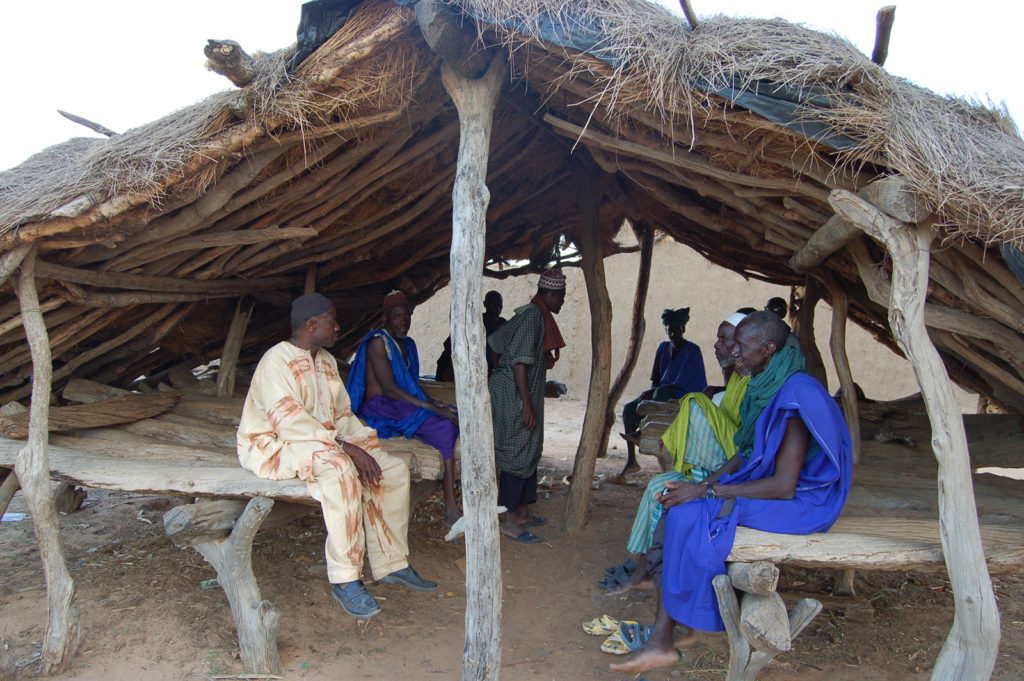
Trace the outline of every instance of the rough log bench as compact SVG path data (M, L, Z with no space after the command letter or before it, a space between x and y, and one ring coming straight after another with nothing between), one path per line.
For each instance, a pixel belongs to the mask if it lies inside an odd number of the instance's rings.
M192 546L212 564L229 602L238 633L242 661L252 673L274 673L279 667L277 640L280 612L272 602L262 599L252 568L251 557L253 539L260 528L278 525L319 509L319 503L309 496L305 483L297 479L278 481L262 479L240 467L235 452L235 430L242 401L187 396L166 414L119 426L76 431L66 434L51 434L48 450L51 477L74 485L133 493L190 497L192 503L174 507L164 515L165 532L177 546ZM416 440L393 438L380 441L383 449L407 462L413 480L410 509L437 488L443 472L439 451ZM26 442L0 437L0 467L13 469L17 455Z

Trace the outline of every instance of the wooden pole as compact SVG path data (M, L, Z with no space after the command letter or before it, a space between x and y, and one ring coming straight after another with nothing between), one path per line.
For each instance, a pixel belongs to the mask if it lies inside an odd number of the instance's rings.
M40 671L46 675L58 674L68 669L79 640L78 612L74 600L74 583L65 565L59 531L58 518L51 493L47 451L48 435L49 401L52 382L52 368L50 350L45 323L39 310L39 303L35 285L35 247L22 261L17 287L23 322L32 357L33 375L28 443L18 454L15 469L33 524L39 547L47 589L48 617L40 661Z
M832 319L830 341L830 350L840 384L844 416L851 436L852 459L855 464L861 461L861 435L859 415L859 405L854 382L846 350L846 328L848 316L848 295L834 280L828 279L828 286L832 301ZM833 588L833 593L838 596L855 596L854 569L843 569L838 572Z
M827 377L820 351L817 346L814 330L814 323L815 309L821 296L821 288L816 280L808 276L805 280L804 293L799 309L795 332L800 342L801 348L807 362L807 373L816 378L827 388Z
M691 28L692 29L696 29L699 24L696 14L693 9L690 0L680 0L681 7L688 22Z
M577 450L573 470L573 479L566 511L566 526L569 533L581 531L586 523L592 481L598 455L607 449L609 429L605 427L609 401L611 358L611 334L612 310L606 284L598 212L600 193L595 180L596 171L578 161L574 166L575 182L580 203L581 219L580 249L591 317L591 339L592 359L588 398L581 439Z
M654 231L649 226L641 224L633 224L633 230L640 244L640 263L633 307L630 338L623 365L609 391L608 409L606 419L606 429L610 436L610 430L614 424L615 416L614 408L621 397L635 369L645 331L645 322L644 315L653 257Z
M254 308L254 303L250 301L246 303L244 298L240 298L237 303L221 356L217 379L217 397L233 396L234 392L237 364L248 323Z
M851 437L853 460L855 464L860 462L861 454L861 437L859 417L859 409L855 386L846 349L846 330L848 314L848 297L844 290L834 281L829 281L828 285L832 301L832 320L830 342L830 349L841 388L843 411Z
M3 285L7 280L17 269L23 261L30 248L29 244L23 244L7 252L0 256L0 285Z
M954 681L989 678L995 663L1000 635L999 616L981 542L966 436L962 416L954 398L947 370L928 335L924 315L929 278L931 231L927 226L905 224L887 215L868 202L844 190L834 190L829 201L839 213L885 245L892 259L893 272L889 313L889 322L898 345L910 360L919 384L932 427L932 448L938 462L938 495L941 539L947 568L953 590L955 610L953 624L932 671L932 681Z
M497 494L491 410L485 355L485 334L482 321L483 275L486 229L486 211L490 199L486 178L494 107L506 73L504 60L497 54L484 75L476 80L459 75L446 61L442 66L442 81L459 113L460 137L456 177L453 189L453 229L450 259L451 285L451 330L453 363L460 415L460 435L462 443L463 508L466 521L466 576L467 596L462 680L466 681L498 681L502 659L500 646L502 587L497 516L495 512Z
M871 60L879 66L883 66L887 58L891 34L895 16L896 6L884 6L879 10L876 16L876 36Z

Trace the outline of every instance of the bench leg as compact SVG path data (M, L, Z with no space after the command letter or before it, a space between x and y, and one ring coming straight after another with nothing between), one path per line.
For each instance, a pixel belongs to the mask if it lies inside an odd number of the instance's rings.
M836 596L850 597L855 596L854 581L855 570L851 568L840 569L836 574L833 590L833 594Z
M277 640L279 628L280 611L272 602L262 599L252 568L252 542L264 519L274 506L273 499L258 497L249 501L228 537L195 543L193 547L215 568L220 583L228 599L238 634L242 662L250 672L260 674L275 674L279 667Z
M713 585L726 631L730 649L730 658L726 681L753 681L760 670L764 668L777 654L778 650L756 650L741 629L741 613L739 601L728 574L714 577ZM822 609L821 603L814 599L804 599L788 614L789 640L795 639Z

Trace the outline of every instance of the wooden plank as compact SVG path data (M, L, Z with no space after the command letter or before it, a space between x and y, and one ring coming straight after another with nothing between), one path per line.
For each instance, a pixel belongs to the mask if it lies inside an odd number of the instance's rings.
M857 520L841 519L830 532L808 535L780 535L741 527L737 529L736 540L728 560L742 562L766 561L810 567L867 569L872 570L910 570L941 573L946 571L937 522L891 519L887 527L903 526L900 537L879 535L887 525L882 518L866 518ZM982 525L982 538L989 572L993 574L1019 573L1024 567L1024 530L1011 526Z
M194 463L128 460L50 445L50 477L86 487L118 490L141 494L157 494L235 498L254 498L260 496L307 504L318 504L308 495L305 482L295 479L285 481L265 480L240 467L201 466ZM13 467L16 455L24 443L0 437L0 467ZM140 447L139 458L156 459L146 452Z
M152 417L163 413L170 409L178 400L178 395L170 393L161 393L150 395L127 395L93 403L51 408L49 411L48 432L107 426L132 422ZM25 439L28 435L28 413L0 416L0 431L4 436L16 439Z

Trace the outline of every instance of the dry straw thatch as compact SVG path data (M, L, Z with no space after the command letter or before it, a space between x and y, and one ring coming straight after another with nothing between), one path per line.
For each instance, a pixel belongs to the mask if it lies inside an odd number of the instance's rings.
M596 50L619 64L615 69L599 71L597 100L611 112L622 105L655 111L671 124L704 116L720 108L706 91L731 86L754 92L762 81L819 93L831 99L833 110L808 112L831 123L837 130L862 143L846 157L851 165L878 158L894 172L903 174L943 218L936 226L989 243L1003 241L1024 245L1024 143L1004 108L992 110L953 98L944 98L885 72L846 40L781 20L737 19L719 15L705 19L694 31L680 18L659 7L635 0L459 0L458 4L474 14L517 29L502 31L504 38L511 43L522 40L522 31L537 36L548 21L571 33L583 17L587 26L598 26L603 38ZM706 90L692 87L701 81L710 84Z
M1024 144L1007 113L939 96L886 73L845 40L781 20L737 19L713 15L692 31L682 19L642 0L460 0L456 5L507 28L496 29L509 44L540 34L545 24L559 25L568 33L582 24L600 29L602 39L593 51L618 63L615 68L597 70L599 88L593 100L612 113L624 107L654 111L671 123L695 121L721 108L707 91L730 86L754 91L762 80L830 96L835 109L811 112L862 144L845 158L852 164L880 158L894 172L902 173L936 207L950 233L1024 245ZM149 193L192 161L215 132L237 123L229 111L238 104L238 92L226 92L108 140L73 140L49 149L0 176L0 229L4 230L51 214L80 196L91 195L97 202L122 193ZM275 121L295 130L326 125L373 100L393 99L411 86L416 74L408 68L415 59L406 51L394 50L392 64L352 80L343 95L324 96L317 77L325 57L367 30L366 22L380 19L377 13L359 13L291 78L284 72L293 49L256 55L259 77L246 91L244 106L252 120ZM200 190L212 176L198 176L190 182ZM587 55L574 55L583 69L593 67ZM710 84L705 90L692 87L700 81Z

